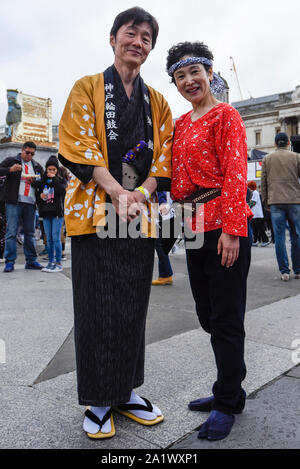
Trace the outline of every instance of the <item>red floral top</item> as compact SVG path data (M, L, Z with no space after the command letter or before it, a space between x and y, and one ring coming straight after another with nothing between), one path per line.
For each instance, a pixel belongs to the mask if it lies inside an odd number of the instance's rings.
M188 197L199 188L221 188L222 192L220 196L208 202L198 209L197 216L204 206L204 215L203 222L197 225L196 231L209 231L221 228L225 233L244 237L247 237L247 217L251 218L252 213L246 202L247 180L247 147L245 127L241 117L236 109L226 103L219 103L206 114L194 122L190 119L192 111L182 116L176 121L176 125L173 146L173 168L171 194L173 199L182 199Z

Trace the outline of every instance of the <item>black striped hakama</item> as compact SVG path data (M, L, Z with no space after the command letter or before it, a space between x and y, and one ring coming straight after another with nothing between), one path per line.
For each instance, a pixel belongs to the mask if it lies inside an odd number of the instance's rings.
M150 238L101 239L95 234L72 237L72 271L74 310L74 327L79 405L114 406L128 401L132 390L142 385L144 380L145 336L145 327L153 270L155 240Z

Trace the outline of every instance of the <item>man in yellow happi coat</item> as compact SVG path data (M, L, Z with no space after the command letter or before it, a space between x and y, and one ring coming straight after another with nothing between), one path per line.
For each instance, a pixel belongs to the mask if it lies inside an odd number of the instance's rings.
M82 78L76 82L68 98L59 127L59 159L74 175L67 189L65 204L65 218L68 235L72 237L72 274L74 305L74 326L79 404L87 406L83 427L88 436L95 439L112 437L115 433L113 412L116 411L143 425L154 425L164 420L160 409L135 393L134 389L144 382L145 326L153 271L155 230L152 209L156 200L156 191L169 190L171 174L172 117L168 104L161 94L145 84L139 74L140 68L155 45L158 32L157 20L143 9L136 7L120 13L116 18L110 33L110 41L115 57L114 64L102 73ZM139 237L130 237L130 224L138 221ZM115 231L111 229L111 208L120 227Z

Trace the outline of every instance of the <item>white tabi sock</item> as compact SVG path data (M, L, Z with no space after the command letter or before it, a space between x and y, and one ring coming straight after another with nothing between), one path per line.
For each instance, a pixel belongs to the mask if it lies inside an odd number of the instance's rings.
M129 412L140 418L147 420L153 420L162 415L162 413L158 407L152 404L153 408L153 411L151 412L139 410L131 410L127 412ZM144 400L135 393L135 391L131 392L130 400L125 404L137 404L146 405Z
M83 424L83 428L85 432L93 434L99 433L100 429L99 425L90 420L89 418L85 416ZM111 407L96 407L92 406L90 409L92 413L93 413L101 420L102 420L104 416L110 408ZM111 423L110 419L102 426L101 431L103 433L110 433L112 429L111 427Z

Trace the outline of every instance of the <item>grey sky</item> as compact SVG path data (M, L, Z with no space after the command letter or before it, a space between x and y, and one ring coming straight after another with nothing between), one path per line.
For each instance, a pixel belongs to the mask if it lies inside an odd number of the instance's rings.
M33 0L9 2L2 0L0 8L0 124L4 124L7 109L5 88L15 88L25 93L53 99L53 121L59 120L69 92L74 82L82 76L103 71L113 62L113 54L108 42L110 29L116 15L127 8L137 5L146 9L156 17L161 27L156 47L142 68L141 74L145 82L162 92L168 101L175 118L189 110L190 106L178 93L165 71L166 51L175 43L187 40L201 40L208 44L215 56L214 69L221 72L230 85L230 101L240 100L234 77L230 69L230 55L234 58L244 99L249 98L249 93L254 97L292 90L300 81L300 64L298 30L297 22L300 16L300 0L216 0L212 1L188 0L129 0Z

